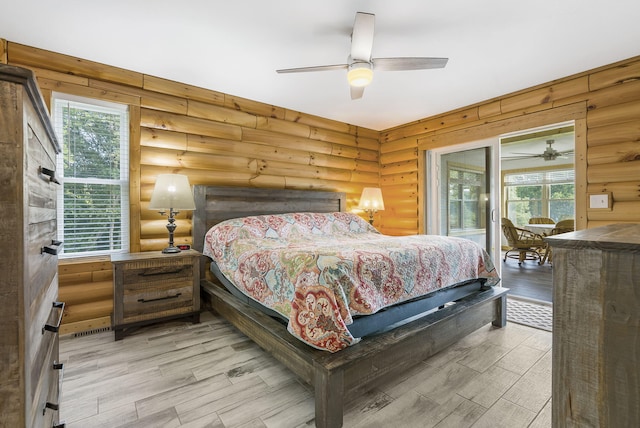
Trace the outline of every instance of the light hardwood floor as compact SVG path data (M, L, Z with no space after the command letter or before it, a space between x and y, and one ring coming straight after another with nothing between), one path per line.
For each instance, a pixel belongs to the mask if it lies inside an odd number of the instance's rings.
M80 337L64 336L60 343L60 356L65 365L62 390L61 415L69 428L116 427L314 427L313 391L285 368L222 319L205 311L200 324L177 321L145 327L116 343L112 331ZM509 322L506 328L498 329L487 325L391 382L347 404L344 417L344 427L475 427L536 428L551 427L551 333Z

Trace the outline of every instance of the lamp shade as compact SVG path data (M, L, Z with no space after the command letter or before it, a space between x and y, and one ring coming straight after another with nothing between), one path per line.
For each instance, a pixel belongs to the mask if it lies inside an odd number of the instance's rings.
M382 189L378 188L367 187L363 189L358 208L365 210L370 210L379 211L384 210L384 204L382 196L381 190Z
M182 210L195 210L195 204L191 188L187 176L176 174L160 174L157 178L155 186L148 209L165 210L169 209Z

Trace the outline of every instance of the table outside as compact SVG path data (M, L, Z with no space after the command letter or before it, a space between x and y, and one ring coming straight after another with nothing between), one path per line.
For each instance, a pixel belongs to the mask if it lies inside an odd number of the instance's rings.
M527 224L523 226L521 226L521 227L526 230L539 234L543 236L547 236L551 234L551 231L555 228L555 224Z

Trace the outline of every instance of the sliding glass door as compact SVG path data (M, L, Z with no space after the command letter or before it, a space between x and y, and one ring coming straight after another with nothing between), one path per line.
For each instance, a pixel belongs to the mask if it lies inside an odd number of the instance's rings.
M499 183L499 140L493 139L457 146L427 151L427 190L426 233L460 237L475 241L485 248L495 261L499 256L500 251L499 240L499 200L500 196Z

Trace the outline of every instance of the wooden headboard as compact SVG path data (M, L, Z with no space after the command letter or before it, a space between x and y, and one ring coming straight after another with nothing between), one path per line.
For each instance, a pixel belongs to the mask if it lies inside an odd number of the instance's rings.
M334 212L345 211L346 194L342 192L254 188L195 185L194 194L196 208L193 214L192 232L193 236L193 248L202 253L205 233L214 225L228 219L255 215L272 214L279 214L295 212Z

